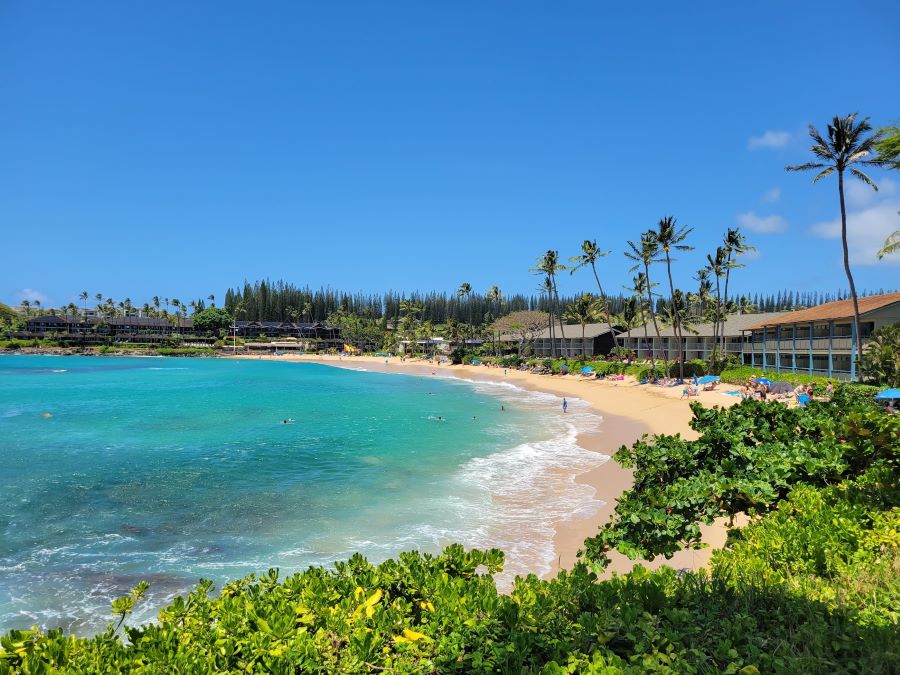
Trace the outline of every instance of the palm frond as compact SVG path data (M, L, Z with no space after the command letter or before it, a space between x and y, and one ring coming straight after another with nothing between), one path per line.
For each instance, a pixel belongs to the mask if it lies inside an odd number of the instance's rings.
M835 169L832 167L828 167L815 176L812 182L815 183L821 179L830 175L834 173Z
M799 165L789 165L785 167L785 171L807 171L812 170L821 169L829 165L823 163L807 163Z
M873 190L878 191L877 185L865 174L855 167L851 167L850 171L852 175L873 188Z
M896 253L900 250L900 230L896 230L890 235L886 239L882 248L877 252L878 259L882 259L884 256Z

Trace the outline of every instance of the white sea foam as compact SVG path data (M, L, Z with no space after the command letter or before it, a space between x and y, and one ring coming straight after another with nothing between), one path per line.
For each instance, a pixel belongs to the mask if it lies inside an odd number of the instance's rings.
M527 442L485 457L473 458L464 464L456 477L463 493L473 490L489 497L483 500L451 499L444 507L459 515L463 523L457 532L419 530L418 539L441 541L455 540L470 546L483 548L496 547L507 553L504 572L496 578L501 587L508 588L515 576L529 573L546 574L554 569L556 557L554 539L556 526L562 522L590 517L604 504L591 486L576 481L576 477L606 462L609 456L582 448L576 441L580 433L597 430L603 420L586 401L568 397L569 412L563 416L560 411L563 397L551 393L531 391L507 382L472 380L465 378L447 377L473 388L477 392L499 397L518 409L526 409L538 417L540 427L549 438Z

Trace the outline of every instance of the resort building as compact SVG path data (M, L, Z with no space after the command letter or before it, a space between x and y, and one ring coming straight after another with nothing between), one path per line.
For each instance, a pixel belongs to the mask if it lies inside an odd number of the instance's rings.
M786 313L776 317L756 315L757 321L745 328L744 363L776 372L808 373L838 379L856 379L857 374L855 358L857 339L865 343L873 331L883 326L900 323L900 292L858 298L860 317L860 336L855 335L852 300L831 302L804 310Z
M25 338L65 338L69 337L111 339L122 341L139 341L143 342L164 339L177 334L193 334L193 321L188 318L179 318L172 321L166 318L129 316L123 317L75 316L43 315L26 319L25 330L16 333L16 337Z
M554 356L570 358L575 357L605 355L609 353L615 345L615 328L605 323L598 323L586 324L583 331L581 324L570 324L561 326L557 323L554 327L554 335L551 339L549 326L535 336L532 345L534 355L544 357ZM518 342L517 338L513 341Z
M747 328L758 323L762 320L775 319L785 313L765 313L763 314L737 314L728 316L718 331L714 322L688 325L682 328L682 341L685 360L701 359L706 360L711 359L717 340L719 345L716 353L722 354L722 334L725 338L724 353L743 358L745 338L744 332ZM636 354L639 359L650 359L652 354L658 359L675 360L679 353L677 340L673 326L661 327L657 337L655 326L651 323L645 327L641 326L633 329L628 333L622 333L617 336L618 344Z

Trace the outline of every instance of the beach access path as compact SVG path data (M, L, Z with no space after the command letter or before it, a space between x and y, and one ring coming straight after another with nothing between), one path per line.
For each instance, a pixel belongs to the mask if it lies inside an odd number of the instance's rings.
M469 365L438 365L421 360L401 360L397 357L330 355L239 355L228 358L319 363L337 367L364 368L373 372L407 373L412 375L460 377L473 380L508 382L524 389L580 399L590 404L604 420L596 431L579 434L577 441L583 448L612 457L622 445L631 445L644 434L680 434L689 440L698 435L688 426L692 416L688 400L681 397L683 386L665 388L649 385L640 385L629 375L622 381L586 379L578 375L540 375L514 369ZM604 505L590 517L563 521L556 524L554 544L557 556L553 570L545 576L552 577L560 569L571 568L585 539L595 534L600 526L608 520L613 512L617 498L632 485L632 472L610 460L592 470L577 476L577 481L591 486ZM726 521L722 519L711 526L701 526L707 549L679 551L672 559L658 557L653 561L632 561L616 552L611 553L611 563L605 574L628 572L636 563L652 569L665 565L696 570L706 566L714 549L724 546L727 535ZM729 406L739 402L740 396L723 395L724 389L705 392L690 399L706 406Z

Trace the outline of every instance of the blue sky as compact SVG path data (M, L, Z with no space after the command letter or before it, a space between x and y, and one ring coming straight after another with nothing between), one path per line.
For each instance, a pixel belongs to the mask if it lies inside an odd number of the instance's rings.
M900 118L900 92L896 85L900 7L894 2L615 3L229 2L7 2L0 4L0 219L4 254L0 275L0 302L68 303L82 290L142 302L154 295L191 299L263 277L355 290L454 289L462 281L529 293L538 285L527 271L548 247L572 256L586 237L615 252L602 266L609 293L627 283L624 243L669 214L696 228L689 241L698 249L677 261L676 283L685 287L727 227L740 225L759 252L734 282L739 291L845 288L835 224L838 212L836 183L782 170L807 159L806 124L824 125L833 115L859 110L882 126ZM880 194L854 187L849 192L851 246L858 288L899 287L900 265L873 260L877 243L900 224L900 173L873 172ZM561 290L593 289L590 278L565 278Z

